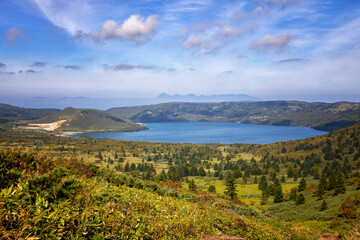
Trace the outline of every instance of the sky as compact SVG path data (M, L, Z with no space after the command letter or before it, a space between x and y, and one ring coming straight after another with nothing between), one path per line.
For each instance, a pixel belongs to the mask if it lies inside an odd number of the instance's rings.
M86 102L101 107L126 104L121 99L134 99L127 104L135 103L135 99L151 99L162 93L207 95L222 94L247 94L265 100L296 100L329 102L344 101L360 102L360 0L246 0L242 1L228 0L79 0L0 0L0 102L29 107L75 105Z

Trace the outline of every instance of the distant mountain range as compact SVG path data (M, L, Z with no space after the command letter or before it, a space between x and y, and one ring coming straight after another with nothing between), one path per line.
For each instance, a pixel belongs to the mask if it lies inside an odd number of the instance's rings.
M211 95L210 96L200 95L200 96L192 94L184 95L174 94L176 95L169 95L165 93L161 93L156 99L160 102L220 102L241 101L259 101L259 99L245 94L231 94Z
M134 131L147 129L133 122L209 121L224 122L235 122L253 124L290 126L302 126L309 127L320 130L331 131L347 127L352 125L360 121L360 103L343 102L331 103L311 103L296 101L240 101L218 102L174 102L149 105L112 108L105 111L90 109L67 108L62 111L55 109L32 109L22 108L4 104L0 104L0 123L5 123L8 128L12 125L23 125L29 123L37 124L52 123L63 120L66 120L57 131ZM161 94L159 98L168 98L167 94ZM196 98L202 96L196 96L190 95L190 97ZM169 98L176 97L176 95Z
M350 126L360 121L360 103L341 102L333 103L311 103L295 101L266 101L262 102L228 102L206 103L196 103L174 102L143 106L112 108L107 111L113 115L125 119L130 119L136 122L159 122L182 121L205 121L228 122L235 122L253 124L275 125L288 126L300 126L311 127L319 130L332 131Z

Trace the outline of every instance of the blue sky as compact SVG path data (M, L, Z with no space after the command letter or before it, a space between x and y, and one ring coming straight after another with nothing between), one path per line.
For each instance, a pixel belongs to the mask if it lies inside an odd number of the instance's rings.
M106 99L152 98L163 92L170 94L246 94L265 99L290 99L310 101L336 101L341 100L360 101L360 0L251 0L244 1L222 0L175 0L171 1L143 0L2 0L0 6L0 102L18 98L18 105L28 106L32 99L57 99L75 97Z

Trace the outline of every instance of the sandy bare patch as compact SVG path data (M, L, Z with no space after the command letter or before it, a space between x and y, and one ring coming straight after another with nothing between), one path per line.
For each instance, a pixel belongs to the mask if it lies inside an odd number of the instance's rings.
M60 120L52 123L36 124L28 124L28 126L24 127L20 127L18 128L27 129L39 129L49 131L53 131L61 126L67 120Z

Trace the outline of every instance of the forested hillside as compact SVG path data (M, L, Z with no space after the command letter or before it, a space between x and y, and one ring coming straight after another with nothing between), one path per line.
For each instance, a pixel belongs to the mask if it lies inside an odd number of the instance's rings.
M76 131L84 132L107 131L134 131L143 130L147 128L134 123L130 120L125 120L115 117L104 111L92 109L85 109L67 108L62 111L47 117L34 121L32 123L50 123L59 121L66 120L60 127L56 129L57 132Z
M360 103L341 102L333 103L312 103L292 101L267 101L265 102L233 102L211 103L168 103L153 105L133 107L112 108L107 111L113 115L121 118L128 119L138 122L155 122L178 121L215 121L236 122L256 124L292 126L302 126L311 127L320 130L332 131L350 126L360 121Z
M5 104L0 104L0 124L3 123L13 122L23 120L33 120L43 118L59 112L61 110L55 109L41 109L23 108L9 105Z

